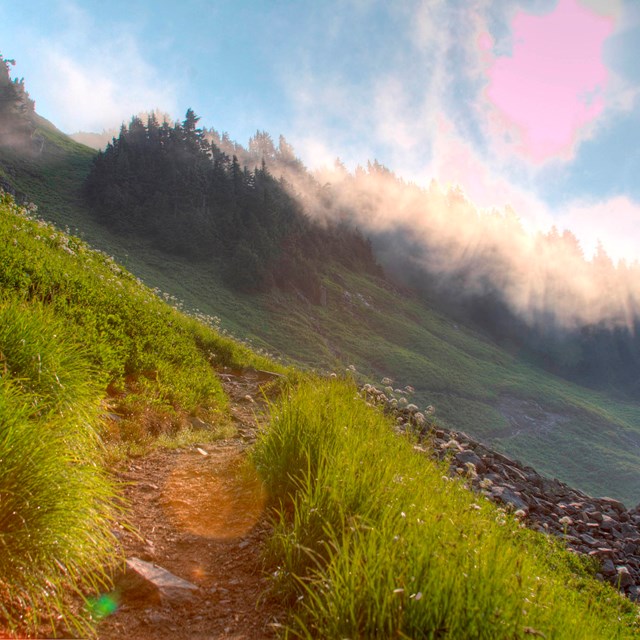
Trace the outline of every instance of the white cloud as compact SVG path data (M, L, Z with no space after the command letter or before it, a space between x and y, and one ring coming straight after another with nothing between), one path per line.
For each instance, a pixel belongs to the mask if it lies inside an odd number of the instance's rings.
M144 59L134 42L125 36L104 49L93 52L90 56L80 59L56 44L49 47L47 63L51 73L57 80L46 87L46 98L55 115L55 124L64 131L86 130L97 131L111 127L139 112L158 108L173 114L176 110L176 87L159 76L155 70Z
M83 8L75 2L64 1L55 5L63 17L64 27L47 37L37 37L26 32L31 42L31 58L37 66L29 77L29 86L39 112L64 131L99 131L117 126L120 122L129 120L132 114L157 108L165 112L176 114L178 88L176 82L162 75L138 44L133 25L116 25L106 37L102 25L94 22Z

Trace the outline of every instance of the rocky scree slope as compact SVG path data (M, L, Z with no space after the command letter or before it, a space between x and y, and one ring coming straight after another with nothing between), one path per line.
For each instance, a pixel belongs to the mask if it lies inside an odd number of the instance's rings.
M443 461L448 461L450 476L462 477L468 486L480 496L499 504L519 517L523 525L540 532L556 536L564 542L569 550L595 559L599 567L596 577L608 581L634 601L640 603L640 504L628 510L621 501L608 497L594 498L558 480L544 477L533 469L494 450L461 432L436 426L430 417L435 410L431 405L421 412L416 405L408 403L406 396L414 390L410 387L394 391L400 400L368 383L361 388L361 393L368 402L396 416L396 430L400 433L410 433L417 437L415 449ZM384 379L383 384L392 383L390 379Z

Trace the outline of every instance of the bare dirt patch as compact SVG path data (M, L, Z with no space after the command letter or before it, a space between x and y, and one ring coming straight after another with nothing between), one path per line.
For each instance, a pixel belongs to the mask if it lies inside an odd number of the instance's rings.
M551 411L533 400L519 398L511 396L503 396L498 403L498 410L506 420L509 426L505 433L500 433L500 439L502 440L529 433L544 434L551 432L559 426L570 421L570 416Z

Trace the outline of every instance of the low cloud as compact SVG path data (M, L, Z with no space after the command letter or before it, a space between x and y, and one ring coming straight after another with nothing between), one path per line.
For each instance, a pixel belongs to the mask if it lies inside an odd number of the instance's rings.
M545 233L528 230L512 207L489 210L477 207L460 188L444 186L434 180L427 189L405 183L379 165L371 165L350 175L339 167L317 171L317 181L325 186L321 194L298 183L296 187L307 208L319 216L342 218L346 215L360 228L373 235L388 268L397 274L408 270L414 277L420 268L449 292L460 296L499 295L513 312L530 325L571 329L600 324L609 327L633 327L640 313L640 266L636 264L615 264L598 243L590 256L584 253L579 238L566 229L551 227ZM618 221L637 234L640 223L640 207L628 201L581 208L577 204L567 215L566 222L571 222L571 215L593 219L595 234L599 223ZM616 210L618 218L610 216Z
M558 226L569 229L578 229L581 243L586 255L593 256L598 252L599 244L616 261L623 260L631 264L638 260L638 249L640 242L640 204L625 196L618 196L599 202L587 202L576 200L567 204L557 219Z

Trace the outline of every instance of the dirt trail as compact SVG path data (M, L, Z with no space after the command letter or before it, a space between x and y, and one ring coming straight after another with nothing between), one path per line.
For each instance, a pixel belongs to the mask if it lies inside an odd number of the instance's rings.
M282 612L277 603L267 601L263 596L267 583L260 560L261 547L269 531L264 512L264 496L255 473L247 463L246 450L255 439L256 423L264 409L259 388L266 376L259 372L228 371L220 375L232 404L231 409L237 428L237 435L230 439L174 451L156 451L145 457L132 460L122 479L129 483L124 492L131 505L130 521L138 529L141 539L127 532L122 532L121 541L127 557L137 557L153 563L198 586L198 592L185 603L154 602L124 594L116 611L100 623L97 636L102 640L114 640L123 638L184 640L225 638L261 640L275 637L275 625L282 619Z

